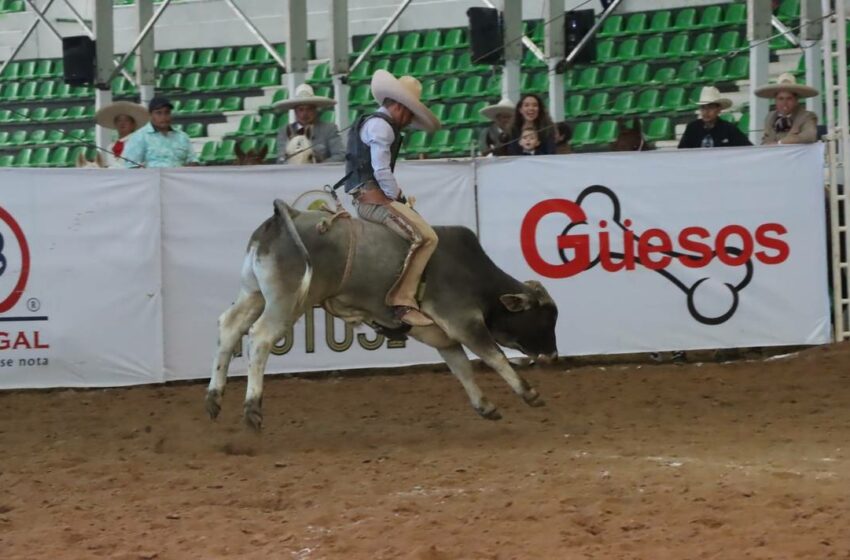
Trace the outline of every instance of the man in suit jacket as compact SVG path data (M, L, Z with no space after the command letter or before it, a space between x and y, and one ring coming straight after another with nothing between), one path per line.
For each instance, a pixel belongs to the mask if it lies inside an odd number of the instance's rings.
M762 145L781 144L813 143L818 140L817 131L817 116L800 105L799 100L803 98L818 96L818 91L814 88L801 84L797 84L794 75L789 73L781 74L776 83L762 86L755 90L756 96L775 99L775 110L770 112L766 117L762 139Z
M278 102L274 106L274 110L278 112L288 111L294 108L295 122L281 127L277 139L278 156L277 163L287 163L286 148L289 140L296 135L301 134L307 135L311 141L313 153L316 163L345 161L345 151L337 128L334 123L324 123L317 120L318 109L334 106L336 102L328 97L316 96L311 86L307 84L300 84L296 89L293 98Z

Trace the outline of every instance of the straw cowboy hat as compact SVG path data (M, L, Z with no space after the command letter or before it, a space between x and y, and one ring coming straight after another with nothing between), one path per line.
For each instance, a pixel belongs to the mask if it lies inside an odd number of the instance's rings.
M497 104L489 105L482 108L479 112L482 116L488 119L493 120L500 115L504 115L513 116L515 109L515 105L508 98L502 98Z
M116 101L98 110L95 116L96 123L100 126L111 129L116 129L114 122L116 117L120 115L128 115L135 121L137 129L146 124L150 118L148 110L143 106L136 103L125 101Z
M786 91L794 94L799 98L804 98L813 97L819 95L818 89L802 84L797 83L794 75L790 73L783 73L777 79L776 83L760 86L755 90L755 94L760 97L767 98L774 98L779 92Z
M441 124L439 120L420 100L422 87L419 81L411 76L403 76L397 79L390 73L384 70L377 70L372 77L371 90L373 96L380 105L388 98L400 103L413 113L413 118L411 126L431 132L440 128Z
M330 98L322 96L316 96L312 87L307 84L301 84L296 88L292 98L280 101L273 105L274 110L280 112L289 110L301 105L310 105L319 109L335 105L336 101Z
M732 106L733 102L730 99L720 96L720 92L716 87L710 86L706 86L701 89L700 96L697 102L697 106L701 106L713 104L719 105L721 109L726 109Z

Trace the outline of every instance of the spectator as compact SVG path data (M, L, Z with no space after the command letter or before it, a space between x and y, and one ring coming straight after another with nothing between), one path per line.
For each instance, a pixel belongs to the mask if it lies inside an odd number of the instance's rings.
M508 148L509 155L520 155L524 149L518 144L523 128L533 128L537 133L540 145L535 151L535 155L546 155L555 153L555 137L554 126L540 97L534 94L524 94L516 105L511 128L511 142Z
M677 148L703 148L741 146L751 146L752 144L747 137L733 124L719 118L722 111L730 107L732 103L730 99L720 96L719 90L712 86L706 86L702 88L698 102L700 118L689 122Z
M780 75L776 83L762 86L755 89L755 94L760 97L774 99L775 109L768 114L765 120L762 145L783 144L813 143L818 140L817 129L817 116L800 105L799 99L817 96L819 92L814 88L801 84L797 84L794 75L789 73L785 73Z
M145 125L149 119L149 115L145 107L136 103L125 101L118 101L101 108L95 115L96 123L103 127L116 130L119 138L109 148L110 156L108 160L108 167L124 167L121 157L126 143L133 132L138 128Z
M538 132L532 127L527 127L522 130L518 144L521 150L519 155L538 155L537 151L540 147L540 142Z
M490 155L501 156L507 155L508 149L508 143L510 139L510 129L511 121L514 111L514 103L506 98L502 98L497 104L486 106L480 110L480 114L486 118L492 121L491 125L482 131L479 140L479 146L481 155L486 156Z
M125 159L125 165L130 168L145 167L168 167L193 166L198 164L198 159L192 148L191 142L187 134L172 127L172 114L173 106L166 97L154 97L149 104L150 122L133 133L126 144L122 155Z
M555 124L556 143L555 152L557 154L568 154L572 153L572 150L570 142L573 134L571 128L567 123L562 121Z
M307 84L301 84L296 89L293 98L278 102L274 106L274 110L278 112L288 111L293 108L295 115L295 122L280 128L277 139L278 153L277 163L286 163L287 159L286 150L289 140L298 135L305 135L312 143L312 150L315 163L345 161L345 151L335 123L325 123L317 121L318 109L334 106L337 102L328 97L316 96L311 86Z

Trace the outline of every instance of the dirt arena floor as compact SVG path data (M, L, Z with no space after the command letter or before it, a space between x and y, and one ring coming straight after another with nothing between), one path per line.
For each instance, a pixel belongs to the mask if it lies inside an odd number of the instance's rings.
M239 417L245 380L231 381L220 420L212 424L204 414L202 384L91 391L0 392L0 557L4 559L417 559L701 559L850 559L850 345L815 348L770 360L674 365L592 365L524 370L547 401L546 408L527 408L493 373L480 372L481 385L505 416L497 422L480 419L469 406L458 381L443 371L361 377L306 379L266 378L264 433L258 437L243 430Z

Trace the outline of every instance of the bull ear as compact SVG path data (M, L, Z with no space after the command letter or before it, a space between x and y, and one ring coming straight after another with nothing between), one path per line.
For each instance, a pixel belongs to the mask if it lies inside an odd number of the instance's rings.
M517 294L505 294L500 296L500 300L507 310L511 312L520 312L531 308L531 298L527 295L523 293Z

